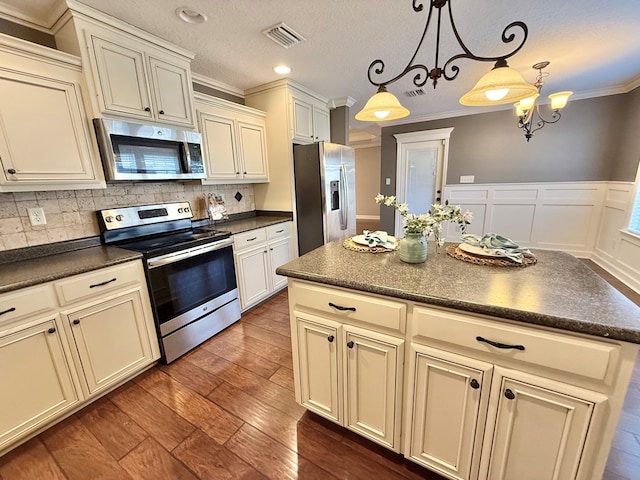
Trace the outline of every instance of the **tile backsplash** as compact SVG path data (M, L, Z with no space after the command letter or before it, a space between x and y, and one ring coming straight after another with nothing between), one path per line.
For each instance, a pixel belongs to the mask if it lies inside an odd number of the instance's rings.
M233 214L255 210L253 184L233 185L202 185L197 182L176 183L172 182L154 182L132 183L108 184L107 189L89 190L71 190L44 192L0 193L0 251L100 235L95 211L108 208L182 201L189 201L194 212L194 219L207 218L204 198L208 192L223 196L228 213ZM29 220L27 208L39 207L44 209L47 225L32 226Z

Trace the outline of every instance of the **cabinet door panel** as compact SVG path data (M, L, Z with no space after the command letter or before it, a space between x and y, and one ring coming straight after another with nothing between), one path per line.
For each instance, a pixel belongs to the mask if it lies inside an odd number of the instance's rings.
M314 106L313 109L314 141L330 141L330 114L327 109Z
M293 140L302 143L313 143L313 106L297 98L292 97L292 110L293 132Z
M152 360L151 349L139 291L136 291L68 315L68 320L79 357L78 369L84 372L89 394L97 392L144 365Z
M238 122L239 144L243 168L242 174L245 179L268 179L266 159L266 152L265 131L264 126L242 122Z
M78 397L74 388L63 351L60 336L54 321L51 320L5 336L0 336L0 376L0 417L0 450L6 444L23 433L54 417L78 401Z
M473 472L477 472L486 409L490 390L492 365L419 345L412 345L411 362L409 373L409 380L412 384L407 401L409 410L414 412L409 425L408 456L413 460L448 476L463 479L475 478Z
M291 251L291 238L289 237L278 241L269 243L269 251L272 276L272 290L276 290L282 288L287 285L287 277L278 275L274 272L278 267L290 261L292 256Z
M267 249L266 244L256 248L235 254L239 282L241 307L244 309L256 303L263 298L269 293L269 279L270 275L268 270Z
M207 168L207 176L219 179L236 179L239 174L239 168L237 164L237 158L235 132L233 119L212 115L204 113L200 113L200 127L203 137L205 159Z
M496 367L496 378L492 390L492 400L486 425L495 425L492 432L487 431L483 452L483 466L488 467L486 475L482 477L493 480L507 480L516 478L520 480L551 480L576 478L590 423L595 419L597 406L606 402L606 397L568 385Z
M345 374L346 406L345 419L347 427L363 435L396 451L399 449L397 432L396 428L399 424L401 382L402 374L403 340L389 336L344 326L346 351Z
M108 111L152 118L153 116L151 100L147 84L144 63L144 54L139 51L133 50L98 37L92 36L90 41L93 47L104 109Z
M192 116L190 79L188 69L184 68L164 62L156 58L150 57L149 60L153 90L155 93L155 105L157 118L161 121L191 125L193 124Z
M49 182L60 182L66 180L92 180L96 177L92 167L91 155L84 124L79 86L74 83L0 71L0 156L2 160L3 174L0 178L0 183L6 185L20 181ZM11 175L6 171L12 167L17 172Z
M304 318L295 312L296 316L298 340L301 400L301 404L307 408L329 419L341 423L341 398L342 394L338 376L339 372L339 350L338 325L323 319L321 324Z

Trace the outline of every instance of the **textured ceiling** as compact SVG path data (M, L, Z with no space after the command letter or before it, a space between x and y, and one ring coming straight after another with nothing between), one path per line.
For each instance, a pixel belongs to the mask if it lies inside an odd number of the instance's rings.
M366 124L353 120L353 115L376 90L367 80L367 68L374 59L381 58L386 64L385 79L395 76L404 68L416 48L424 26L426 13L414 14L410 0L81 0L86 4L194 52L193 71L241 90L278 79L271 67L282 62L293 68L289 77L330 99L350 96L357 101L351 109L353 129L366 128ZM536 73L530 66L539 61L550 60L543 95L562 90L573 90L579 98L626 91L640 83L640 0L459 0L450 0L458 32L471 51L478 56L497 56L512 49L500 41L502 30L513 21L523 21L529 28L529 37L525 45L508 63L533 83ZM481 109L460 106L458 100L493 64L462 60L458 62L460 70L457 80L449 82L442 80L435 91L428 83L425 95L408 99L402 92L414 89L410 75L388 87L412 112L404 121L485 111ZM44 25L57 0L0 0L0 11ZM284 49L265 37L261 31L282 21L308 39L288 49ZM175 15L176 8L185 5L204 12L209 20L201 25L184 24ZM462 51L454 42L450 29L443 29L440 62ZM434 41L429 36L417 57L418 61L433 67Z

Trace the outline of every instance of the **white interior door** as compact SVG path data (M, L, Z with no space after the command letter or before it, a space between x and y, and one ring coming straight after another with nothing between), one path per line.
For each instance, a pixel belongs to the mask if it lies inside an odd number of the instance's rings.
M432 204L441 200L444 159L444 140L428 140L430 141L398 142L398 164L396 195L399 201L408 203L409 213L420 214L428 211ZM402 237L402 224L400 215L396 215L395 226L395 235Z

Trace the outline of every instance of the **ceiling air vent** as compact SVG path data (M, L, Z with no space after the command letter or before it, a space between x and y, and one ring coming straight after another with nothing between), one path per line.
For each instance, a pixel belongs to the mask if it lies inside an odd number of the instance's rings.
M410 91L405 91L404 94L408 97L415 97L419 96L426 95L426 92L421 88L418 89Z
M283 23L280 23L263 31L266 36L283 47L288 48L296 44L306 40L303 36L296 32L290 27Z

